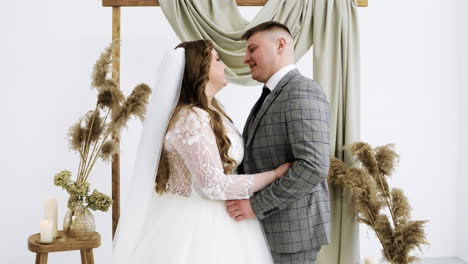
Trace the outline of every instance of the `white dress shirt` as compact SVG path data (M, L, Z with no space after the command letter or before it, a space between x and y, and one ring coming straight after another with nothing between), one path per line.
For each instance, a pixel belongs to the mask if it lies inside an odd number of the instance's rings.
M282 78L288 73L293 70L297 68L298 67L294 64L290 64L282 68L270 77L270 79L266 82L265 86L267 87L273 92L276 87ZM264 102L266 102L271 93L270 93Z

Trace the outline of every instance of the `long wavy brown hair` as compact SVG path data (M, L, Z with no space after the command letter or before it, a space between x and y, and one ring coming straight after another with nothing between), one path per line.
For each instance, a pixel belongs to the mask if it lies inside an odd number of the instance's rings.
M205 88L209 80L209 73L212 56L213 45L211 41L207 40L198 40L196 41L183 42L175 48L185 48L185 67L179 100L169 123L167 131L169 130L177 120L178 113L183 109L190 109L194 107L200 108L207 112L211 118L210 123L212 129L215 135L217 145L225 173L230 173L236 164L235 160L228 156L228 151L231 146L231 142L227 136L226 129L223 123L221 114L231 121L233 120L224 112L219 102L213 97L210 108L205 92ZM167 185L170 175L170 169L167 154L163 149L161 156L157 172L155 191L161 195L167 191Z

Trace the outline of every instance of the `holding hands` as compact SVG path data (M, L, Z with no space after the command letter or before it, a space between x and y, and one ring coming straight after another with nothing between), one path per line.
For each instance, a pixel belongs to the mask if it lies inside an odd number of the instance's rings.
M231 217L237 221L242 221L242 220L256 217L256 216L251 206L249 199L244 199L242 200L230 200L226 201L226 205L227 211ZM273 171L274 180L272 182L282 176L286 174L293 164L294 163L288 162L281 165Z

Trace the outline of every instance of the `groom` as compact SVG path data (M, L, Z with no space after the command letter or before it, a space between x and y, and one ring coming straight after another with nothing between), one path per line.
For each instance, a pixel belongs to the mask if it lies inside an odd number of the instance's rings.
M248 200L235 200L226 202L228 213L237 221L255 217L261 220L274 260L275 264L306 264L315 263L316 255L322 246L330 242L330 215L328 189L326 178L329 168L329 113L328 102L324 93L316 82L301 75L294 64L294 42L289 30L285 25L271 21L256 26L247 31L241 38L247 41L246 55L243 62L250 67L252 78L264 84L262 95L254 106L247 120L243 133L245 144L245 152L243 162L238 173L253 174L273 169L286 162L294 162L289 172L264 189L256 193Z

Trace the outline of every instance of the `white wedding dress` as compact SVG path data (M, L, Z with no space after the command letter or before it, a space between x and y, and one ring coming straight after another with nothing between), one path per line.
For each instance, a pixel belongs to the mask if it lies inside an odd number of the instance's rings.
M214 134L211 128L208 113L198 108L184 109L179 114L179 119L167 133L164 142L164 149L167 153L170 167L170 179L167 187L168 193L161 195L153 194L143 229L144 233L142 237L131 254L128 263L145 264L263 264L273 263L269 249L259 221L255 218L237 222L231 218L226 211L225 200L236 199L247 199L252 195L253 175L224 175L222 165ZM243 156L243 138L230 120L224 119L224 123L227 133L232 145L228 153L239 165Z

